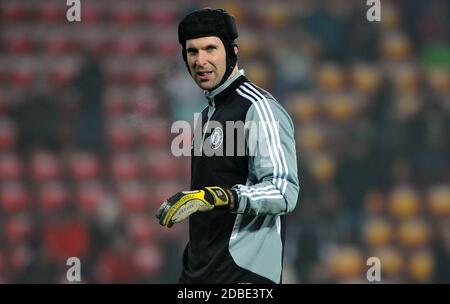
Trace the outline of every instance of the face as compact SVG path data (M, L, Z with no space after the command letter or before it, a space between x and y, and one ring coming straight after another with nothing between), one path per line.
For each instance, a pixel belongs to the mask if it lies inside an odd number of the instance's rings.
M219 84L223 77L226 71L226 52L223 44L219 37L209 36L211 37L204 37L186 40L187 61L192 77L199 87L204 90L211 90Z

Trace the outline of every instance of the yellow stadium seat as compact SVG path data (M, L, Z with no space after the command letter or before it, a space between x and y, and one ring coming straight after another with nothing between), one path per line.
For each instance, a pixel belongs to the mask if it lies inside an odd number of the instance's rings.
M408 186L401 186L394 189L390 196L389 203L389 212L395 217L399 219L404 219L409 218L415 216L419 212L420 208L420 201L418 195L414 189Z
M413 253L410 257L407 267L407 271L409 275L414 282L421 283L431 283L431 281L434 269L434 259L431 253L427 251L421 251Z
M363 239L369 246L374 247L379 247L387 245L391 240L393 233L392 225L390 221L386 218L380 217L370 218L365 221L363 225Z
M444 217L450 217L450 187L447 185L440 185L432 187L428 192L426 200L428 208L431 214L435 216Z
M411 248L422 247L426 245L429 240L431 236L431 230L427 222L421 219L415 218L414 219L410 219L400 222L397 228L396 235L397 233L397 238L401 245L407 248Z

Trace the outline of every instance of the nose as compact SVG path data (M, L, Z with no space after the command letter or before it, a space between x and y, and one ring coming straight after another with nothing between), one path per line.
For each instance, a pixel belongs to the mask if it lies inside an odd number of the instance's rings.
M200 50L198 54L197 61L196 59L196 64L199 66L203 66L205 65L207 61L207 57L205 52L201 50Z

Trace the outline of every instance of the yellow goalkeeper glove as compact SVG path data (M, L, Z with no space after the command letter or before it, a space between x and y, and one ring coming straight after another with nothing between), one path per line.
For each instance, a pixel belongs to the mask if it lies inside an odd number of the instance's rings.
M159 223L162 225L170 228L174 224L182 221L195 212L199 212L210 211L214 209L224 210L234 208L234 197L230 189L223 188L216 186L211 187L205 187L205 189L200 190L179 192L163 202L156 214L156 218L159 219Z

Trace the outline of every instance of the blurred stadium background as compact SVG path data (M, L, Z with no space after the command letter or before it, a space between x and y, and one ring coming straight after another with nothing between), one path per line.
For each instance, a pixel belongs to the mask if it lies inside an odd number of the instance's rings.
M164 198L189 187L189 158L174 158L170 151L172 121L180 119L193 121L193 112L200 111L204 105L202 93L188 76L177 42L177 23L189 11L207 6L225 8L236 16L239 26L240 65L254 82L271 91L290 112L295 121L301 187L298 207L287 218L284 283L366 283L367 259L372 256L380 258L382 283L450 283L450 154L449 1L381 1L381 22L368 22L366 1L259 0L233 1L145 1L81 0L82 21L71 23L66 20L66 0L0 0L0 283L66 283L67 257L80 257L82 281L86 283L175 283L180 270L181 254L187 239L187 226L185 222L170 230L160 228L153 214Z

